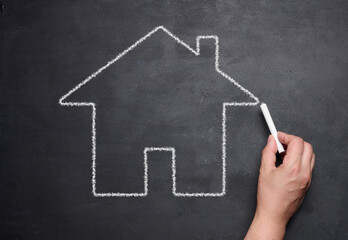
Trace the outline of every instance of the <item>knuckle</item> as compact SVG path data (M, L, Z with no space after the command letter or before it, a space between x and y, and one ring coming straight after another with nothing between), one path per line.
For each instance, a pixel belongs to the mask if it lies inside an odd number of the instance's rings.
M304 143L304 140L300 137L296 137L294 140L295 143L302 144Z
M303 175L303 180L305 183L309 183L311 176L310 178L310 173L307 173Z
M311 178L310 173L306 173L304 174L303 175L301 181L301 185L306 186L304 187L309 187Z
M313 148L311 144L307 142L304 142L306 149L307 147L309 151L310 149L310 152L313 152Z
M290 169L290 174L293 176L297 176L299 174L300 170L299 166L295 165L293 166L291 166Z

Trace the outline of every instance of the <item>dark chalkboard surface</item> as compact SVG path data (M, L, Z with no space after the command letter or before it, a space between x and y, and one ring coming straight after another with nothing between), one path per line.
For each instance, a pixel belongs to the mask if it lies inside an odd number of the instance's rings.
M344 239L348 237L347 225L348 119L347 102L348 26L348 5L346 1L120 1L2 1L0 17L0 105L0 141L1 239L243 239L255 211L257 182L260 154L269 133L257 101L267 102L278 129L302 137L313 145L317 158L312 185L299 211L289 223L285 239Z

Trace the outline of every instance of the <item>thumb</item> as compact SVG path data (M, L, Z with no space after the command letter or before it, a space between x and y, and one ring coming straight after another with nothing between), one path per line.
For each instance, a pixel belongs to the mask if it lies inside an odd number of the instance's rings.
M269 135L267 144L263 150L262 153L261 165L267 168L275 168L276 159L277 147L274 137L271 135Z

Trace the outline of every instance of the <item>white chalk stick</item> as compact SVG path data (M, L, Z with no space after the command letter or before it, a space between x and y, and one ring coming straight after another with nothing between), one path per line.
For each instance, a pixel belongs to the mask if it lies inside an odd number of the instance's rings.
M277 131L271 116L267 106L265 103L262 103L260 106L261 109L268 126L270 131L274 138L276 142L279 154L280 153L286 152L285 151L282 144L280 142L277 135Z

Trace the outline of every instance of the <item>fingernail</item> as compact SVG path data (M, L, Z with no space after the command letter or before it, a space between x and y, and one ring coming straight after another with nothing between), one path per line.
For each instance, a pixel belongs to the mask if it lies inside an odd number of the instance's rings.
M269 135L267 143L268 145L271 141L271 135Z

